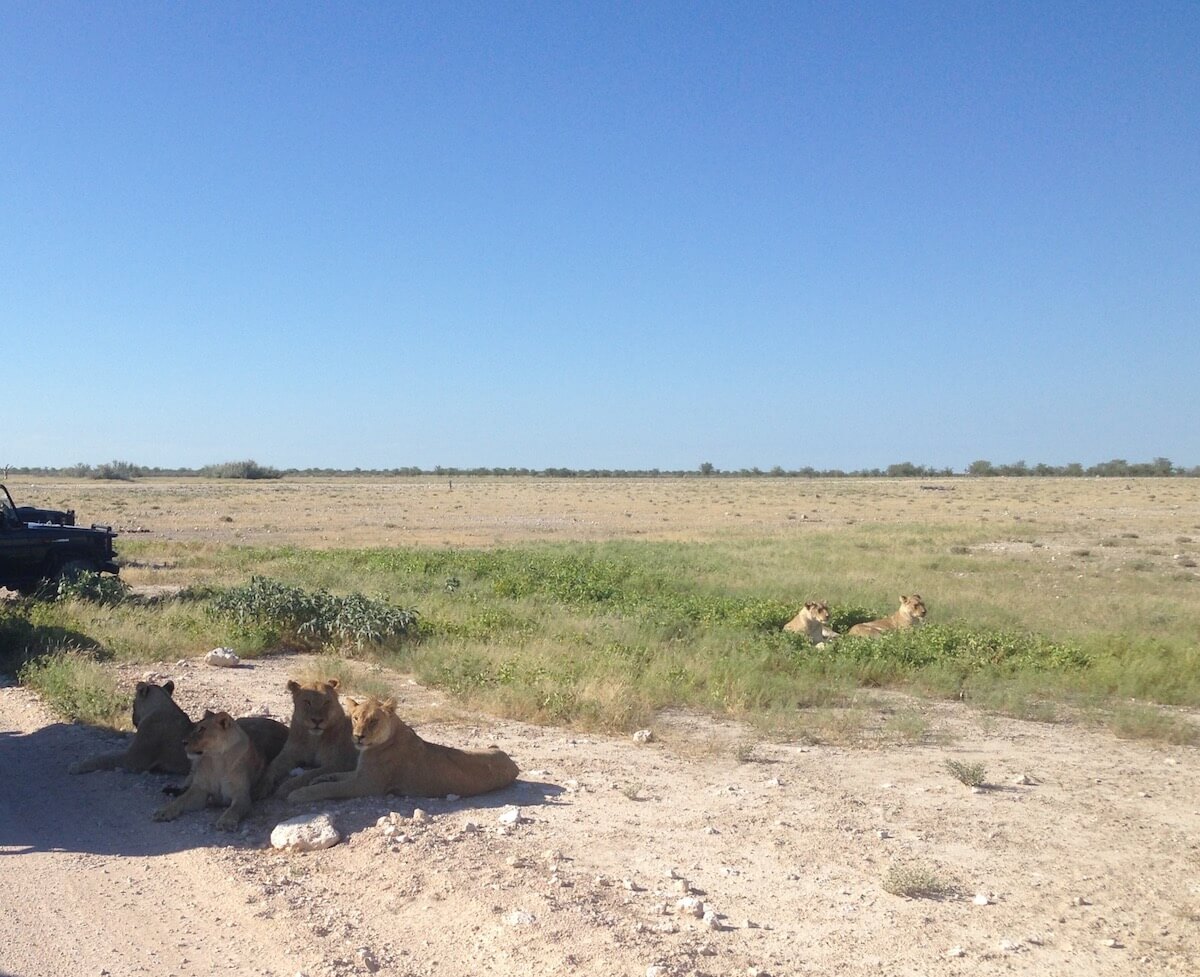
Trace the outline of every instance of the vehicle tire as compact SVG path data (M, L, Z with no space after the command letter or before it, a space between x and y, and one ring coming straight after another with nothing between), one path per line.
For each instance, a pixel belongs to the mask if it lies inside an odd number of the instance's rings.
M86 559L72 559L62 564L55 574L55 579L61 581L72 581L85 571L94 573L99 570L93 561Z

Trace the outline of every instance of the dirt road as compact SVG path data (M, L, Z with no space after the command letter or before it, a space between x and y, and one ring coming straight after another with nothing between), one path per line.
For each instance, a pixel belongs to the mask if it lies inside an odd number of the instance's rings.
M1078 726L1047 726L987 717L955 704L903 704L923 711L929 732L915 745L870 751L754 740L747 729L690 716L665 717L647 745L469 716L450 722L439 696L401 676L380 673L425 737L465 747L499 743L520 762L523 777L511 789L468 801L380 799L325 805L347 841L323 852L284 855L268 847L271 827L301 812L274 800L256 808L239 835L218 833L213 810L162 824L149 820L168 778L111 772L69 777L70 760L113 747L113 735L56 722L25 689L0 688L0 973L25 977L237 974L279 977L346 975L527 975L968 974L1193 975L1200 972L1200 750L1129 743ZM149 666L176 681L178 700L194 715L206 706L287 716L286 679L315 663L280 657L228 672L188 662ZM947 773L946 759L982 762L992 788L974 794ZM907 898L885 890L924 876L946 890L940 897ZM707 921L678 907L689 897L711 912ZM499 815L516 806L521 820L506 827ZM881 723L899 700L878 699Z

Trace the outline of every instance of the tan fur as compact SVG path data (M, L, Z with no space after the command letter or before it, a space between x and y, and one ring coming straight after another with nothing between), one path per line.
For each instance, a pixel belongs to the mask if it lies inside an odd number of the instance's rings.
M823 601L807 602L798 614L784 626L784 631L805 633L812 644L817 647L823 647L825 642L838 637L838 633L827 626L830 619L828 605Z
M245 730L226 712L214 713L206 710L204 718L198 722L186 742L186 749L193 765L187 788L180 796L154 812L153 819L157 821L173 820L185 812L199 810L210 804L229 805L215 824L220 830L235 830L250 809L252 787L265 769L265 761Z
M855 625L848 630L847 635L875 637L890 631L916 627L922 624L927 613L925 604L919 595L901 596L899 610L888 617Z
M274 792L283 797L325 774L354 770L358 757L352 734L351 723L338 698L339 680L332 678L304 683L289 681L286 686L293 698L293 713L285 744L270 764L255 793L257 798ZM315 768L293 777L287 776L297 765Z
M138 681L133 702L132 715L135 732L129 747L123 751L103 754L73 763L68 767L68 773L79 774L102 770L122 769L139 773L153 770L168 773L184 774L191 768L184 749L184 741L193 726L192 721L172 698L174 683L169 681L161 685Z
M399 793L410 796L437 797L448 795L471 796L506 787L517 778L518 767L508 755L495 747L486 751L466 751L424 741L396 715L394 702L390 699L381 702L373 697L352 703L350 715L356 747L360 750L357 765L353 771L326 775L307 786L291 792L287 800L297 803L319 800Z

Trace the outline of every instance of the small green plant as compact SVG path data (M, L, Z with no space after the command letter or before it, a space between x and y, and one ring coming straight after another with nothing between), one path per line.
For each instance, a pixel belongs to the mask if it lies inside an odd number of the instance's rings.
M986 785L986 769L982 763L968 763L952 759L945 762L945 767L956 780L968 787L982 787Z
M928 867L920 864L911 863L900 865L894 865L889 868L881 883L883 889L890 894L908 898L944 899L956 895L958 890L954 883L944 878Z

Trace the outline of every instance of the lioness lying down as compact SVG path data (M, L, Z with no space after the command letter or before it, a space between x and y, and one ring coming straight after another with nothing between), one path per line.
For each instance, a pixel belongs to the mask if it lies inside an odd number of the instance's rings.
M355 744L359 752L357 766L353 771L324 775L307 786L292 791L287 797L291 803L397 793L409 796L438 797L448 795L473 796L508 786L517 778L518 767L507 754L496 748L483 751L467 751L425 741L396 715L394 700L371 697L360 701L352 700L350 716Z
M293 713L285 744L272 761L255 790L255 798L265 797L275 791L282 797L326 774L353 770L357 762L358 754L354 744L350 720L339 701L338 693L339 683L336 678L302 683L288 680L287 687L293 698ZM292 777L287 776L297 765L316 768Z
M890 631L916 627L922 624L927 612L925 604L919 595L900 596L900 606L897 612L887 617L854 625L848 630L847 635L876 637Z
M169 680L161 685L145 682L137 683L132 709L132 719L135 731L132 741L126 750L102 754L69 764L68 773L81 774L101 770L121 769L139 773L151 771L179 774L187 773L191 766L183 744L195 724L173 699L174 683ZM246 717L237 721L248 733L264 756L271 759L279 753L287 737L287 728L277 721L264 717Z
M199 810L210 804L226 804L228 808L215 823L220 830L235 830L250 809L252 801L252 788L265 769L265 760L244 728L227 713L206 711L204 718L196 724L186 741L186 751L193 764L191 775L182 794L153 813L152 818L157 821L172 820L189 811Z

